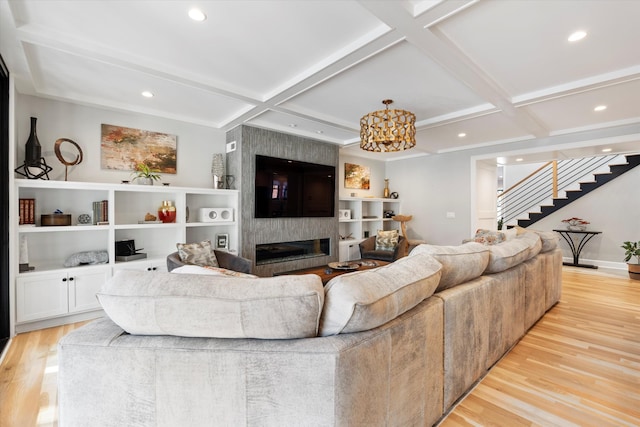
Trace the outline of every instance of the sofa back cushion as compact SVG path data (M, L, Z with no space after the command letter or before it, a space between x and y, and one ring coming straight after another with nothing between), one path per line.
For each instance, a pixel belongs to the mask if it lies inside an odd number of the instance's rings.
M345 274L334 278L325 286L325 301L320 326L320 335L324 336L369 330L384 324L412 308L433 294L441 277L441 264L428 254L418 254L411 257L405 257L387 265L373 269Z
M490 252L489 262L484 273L497 273L508 269L528 259L530 251L529 242L518 238L516 238L499 244L487 246Z
M527 232L517 236L516 239L522 240L522 241L526 242L529 248L529 252L527 258L530 259L536 256L540 252L542 247L542 243L541 239L537 233L533 232Z
M414 256L418 254L425 253L430 255L442 264L442 276L435 292L449 288L476 278L482 275L486 268L489 262L490 254L488 247L480 243L472 242L455 246L439 246L426 244L422 244L413 249L409 256Z
M325 294L320 278L315 275L282 276L266 278L246 278L192 274L180 274L123 270L116 273L103 287L97 296L107 315L127 333L142 335L168 335L192 337L284 339L311 337L316 337Z
M541 238L542 246L540 252L548 252L553 250L558 247L559 240L560 236L556 232L552 231L541 231L533 230Z

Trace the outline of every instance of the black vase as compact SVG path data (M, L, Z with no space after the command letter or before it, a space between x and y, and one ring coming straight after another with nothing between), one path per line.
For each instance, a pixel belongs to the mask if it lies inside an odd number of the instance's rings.
M36 126L37 118L31 116L31 124L30 135L26 143L25 154L25 165L28 166L37 167L40 165L41 153L41 146L38 139L37 135Z

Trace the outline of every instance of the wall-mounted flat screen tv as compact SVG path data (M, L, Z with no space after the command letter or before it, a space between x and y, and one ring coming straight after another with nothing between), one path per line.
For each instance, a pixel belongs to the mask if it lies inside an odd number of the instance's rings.
M293 217L333 217L335 213L335 167L331 166L260 155L256 155L255 194L255 218Z

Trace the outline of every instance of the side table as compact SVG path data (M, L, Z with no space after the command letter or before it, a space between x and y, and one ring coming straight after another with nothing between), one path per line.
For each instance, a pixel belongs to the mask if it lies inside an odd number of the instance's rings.
M564 262L563 265L597 269L598 267L594 265L584 264L579 264L579 257L587 242L591 240L595 235L603 233L599 231L576 231L559 229L555 229L552 231L558 232L568 244L573 254L573 263ZM573 235L582 235L577 245L572 236Z

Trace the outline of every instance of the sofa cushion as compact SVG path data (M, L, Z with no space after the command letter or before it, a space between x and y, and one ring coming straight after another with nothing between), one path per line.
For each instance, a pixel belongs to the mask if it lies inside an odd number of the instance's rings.
M556 232L550 231L544 231L532 230L540 237L542 245L540 252L548 252L553 250L558 247L559 240L560 236Z
M526 242L529 247L529 253L526 259L531 259L539 253L542 247L542 242L540 238L537 233L532 232L528 232L517 236L516 239L522 240L522 241Z
M378 230L375 242L375 250L388 251L394 251L399 241L399 234L398 230L391 230L387 231L383 230Z
M497 245L491 245L487 246L490 252L489 262L484 273L494 273L506 270L527 260L530 252L528 242L521 239L516 238Z
M560 236L556 232L552 231L544 231L532 229L525 228L518 226L514 227L517 231L519 235L532 232L537 234L541 238L542 246L540 252L546 252L554 250L558 245Z
M416 254L415 256L405 257L387 265L373 269L345 274L332 279L325 287L325 301L320 326L320 335L324 336L369 330L386 323L415 306L433 294L441 277L441 264L428 254Z
M440 246L425 244L418 245L409 255L412 256L422 253L429 254L442 264L442 276L435 292L449 288L476 278L482 275L489 262L490 254L488 247L479 243L471 242L465 244L454 246Z
M202 266L208 266L219 267L218 263L209 240L206 240L198 243L177 243L176 245L181 260L186 264L190 264Z
M180 274L123 270L116 273L103 287L97 296L106 313L113 321L130 334L149 335L168 335L193 337L286 339L316 336L324 299L324 292L320 278L315 275L282 276L265 278L245 278L191 274Z

